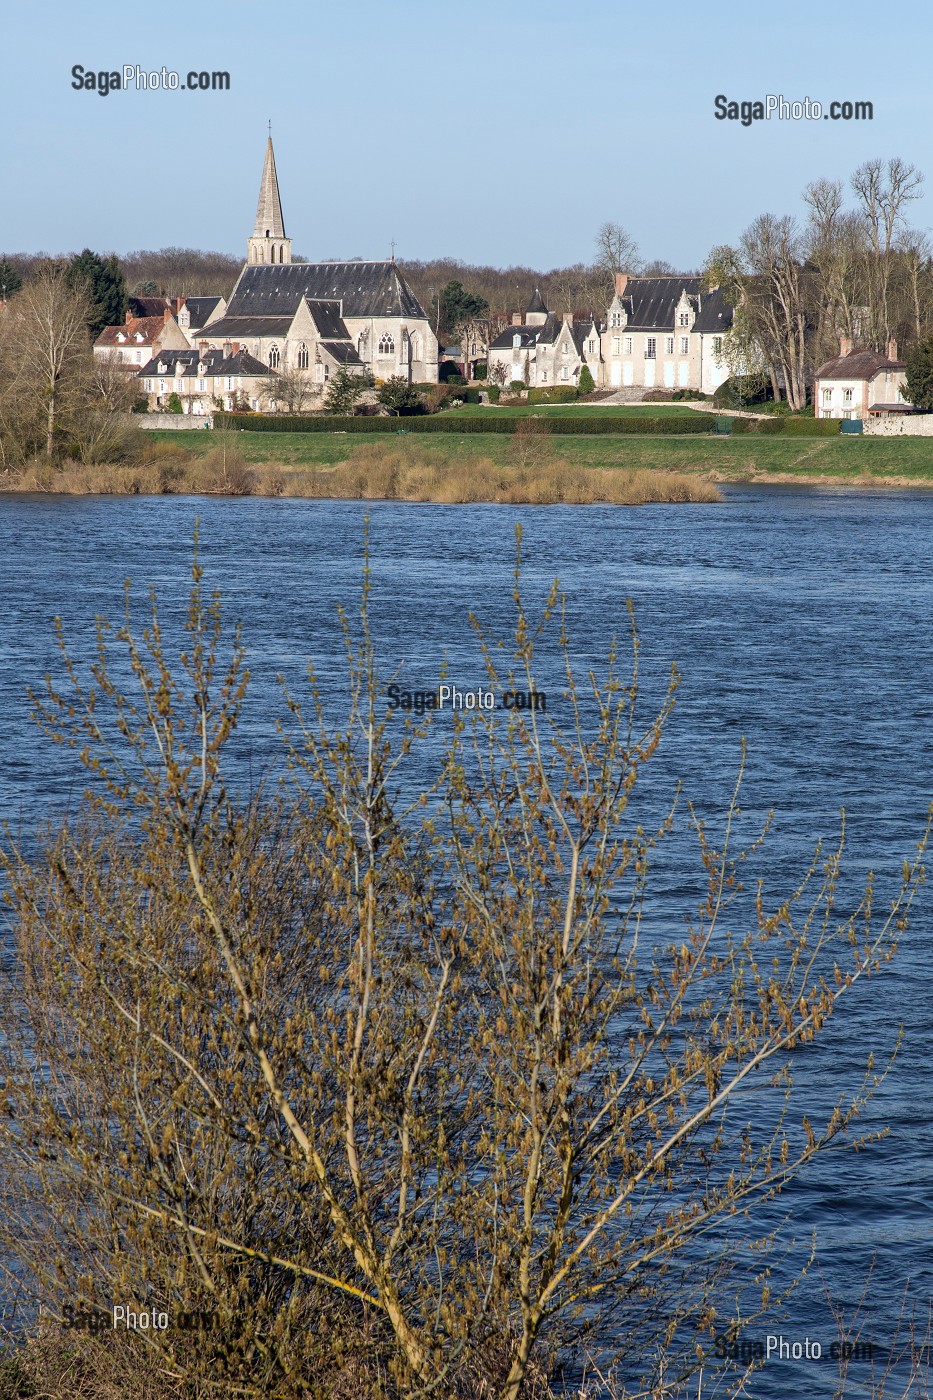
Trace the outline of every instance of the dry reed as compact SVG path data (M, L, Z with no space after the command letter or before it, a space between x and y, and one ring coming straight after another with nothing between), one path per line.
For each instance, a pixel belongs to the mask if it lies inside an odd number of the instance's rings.
M0 490L62 494L200 494L282 496L324 499L400 500L410 502L532 504L595 504L704 503L722 500L719 490L707 477L658 470L621 468L607 469L580 467L554 456L544 438L545 454L518 452L503 466L486 457L463 462L443 461L418 443L363 442L353 447L347 460L332 468L289 471L274 463L248 464L237 448L219 443L201 458L172 443L153 443L133 463L92 465L32 463L17 475L0 478Z

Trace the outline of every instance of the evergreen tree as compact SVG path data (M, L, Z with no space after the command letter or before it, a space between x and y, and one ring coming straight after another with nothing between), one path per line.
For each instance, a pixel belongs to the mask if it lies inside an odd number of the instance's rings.
M327 413L340 416L352 415L366 385L362 377L341 368L330 382L324 398L324 408Z
M0 301L8 299L21 289L22 283L22 278L15 268L6 258L0 260Z
M463 321L482 317L489 311L489 304L485 297L466 290L459 280L451 280L440 291L440 305L442 329L448 334L453 333Z
M126 283L116 255L102 258L88 248L71 260L68 274L71 287L84 287L91 307L91 317L88 324L89 331L95 339L105 326L124 323L128 304Z
M580 372L578 382L578 391L580 395L586 395L592 393L595 388L595 383L591 372L588 365L584 364Z
M927 411L933 410L933 334L919 342L907 355L904 396L915 408Z

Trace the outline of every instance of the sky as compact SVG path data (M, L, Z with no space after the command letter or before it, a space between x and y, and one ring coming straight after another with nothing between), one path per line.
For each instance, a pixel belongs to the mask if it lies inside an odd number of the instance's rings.
M286 225L296 253L311 259L362 257L453 257L465 262L547 268L593 260L595 231L608 220L626 227L646 259L665 259L681 271L699 267L715 244L733 242L758 213L801 213L800 192L814 178L847 178L865 158L899 155L926 171L929 189L911 211L916 227L933 226L930 62L933 10L913 9L909 22L864 0L783 0L779 7L718 0L629 4L613 0L472 0L463 6L418 0L227 0L225 4L139 5L96 0L72 6L53 0L8 8L0 108L0 252L128 251L174 245L243 254L252 228L270 120ZM793 102L871 101L874 120L731 121L715 118L714 100L764 102L768 94ZM133 69L230 73L229 91L75 90L74 65L93 73Z

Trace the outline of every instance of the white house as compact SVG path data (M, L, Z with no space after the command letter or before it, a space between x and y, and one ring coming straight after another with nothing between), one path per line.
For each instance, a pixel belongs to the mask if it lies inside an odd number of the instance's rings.
M886 355L864 348L853 349L851 339L843 336L840 340L840 353L820 366L815 373L813 395L815 417L823 418L864 419L868 417L912 412L912 405L904 398L905 362L897 358L897 344L893 339L888 342Z

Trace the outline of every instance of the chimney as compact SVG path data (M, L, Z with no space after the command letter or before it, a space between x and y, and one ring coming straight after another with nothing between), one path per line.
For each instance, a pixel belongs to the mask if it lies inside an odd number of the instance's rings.
M851 353L852 347L852 342L850 337L844 336L840 336L840 357L846 357Z
M126 313L125 319L125 323L129 324L133 321L134 317L133 313L129 308Z
M166 326L172 318L172 312L170 308L166 308L163 313L163 321Z
M889 360L896 361L897 359L897 341L893 337L889 339L887 346L887 356Z
M208 348L208 344L207 340L200 340L199 343L199 350L202 354L206 354Z
M233 342L232 347L232 353L234 356L238 354L241 348L239 342Z
M518 326L522 325L522 313L518 311L512 313L511 322L512 326Z
M628 274L617 271L615 274L615 291L617 296L623 296L626 290L627 284L629 279Z
M563 320L564 324L572 328L574 316L572 310L563 312Z

